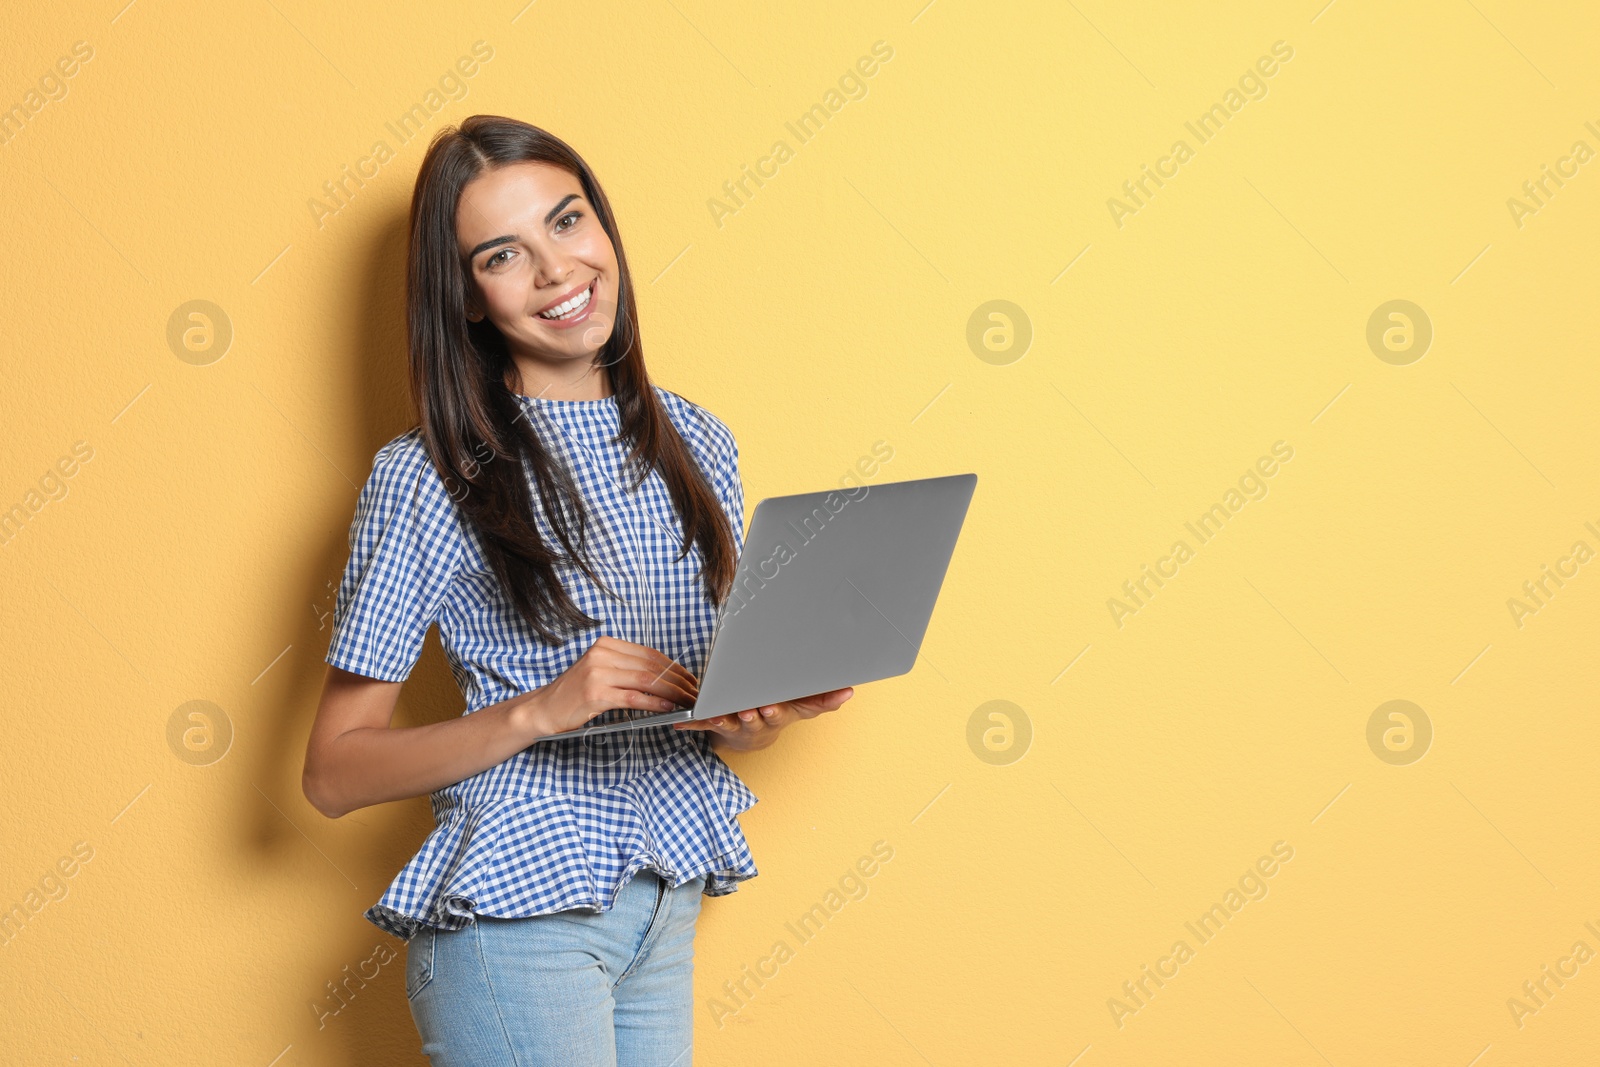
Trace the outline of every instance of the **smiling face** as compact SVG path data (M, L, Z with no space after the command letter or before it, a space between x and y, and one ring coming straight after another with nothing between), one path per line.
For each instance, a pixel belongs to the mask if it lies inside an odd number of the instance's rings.
M468 280L467 315L472 322L491 321L505 338L526 392L558 398L571 392L611 392L604 373L595 374L594 356L613 333L619 276L614 247L575 175L546 163L522 162L490 169L464 187L456 212L457 244Z

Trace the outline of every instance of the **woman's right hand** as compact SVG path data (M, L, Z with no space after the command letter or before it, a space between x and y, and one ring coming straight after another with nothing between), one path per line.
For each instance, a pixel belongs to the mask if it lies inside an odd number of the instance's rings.
M616 708L635 708L648 711L668 711L693 705L698 696L698 682L693 674L669 656L651 648L609 636L600 636L574 664L548 684L528 694L520 716L532 739L577 729L602 712Z

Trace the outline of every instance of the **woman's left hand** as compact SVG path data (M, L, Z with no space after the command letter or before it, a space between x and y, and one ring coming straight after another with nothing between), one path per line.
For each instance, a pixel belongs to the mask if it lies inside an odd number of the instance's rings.
M813 718L825 712L835 710L853 696L853 686L820 694L715 717L675 724L674 729L711 731L713 747L747 751L762 749L772 744L781 729L794 721Z

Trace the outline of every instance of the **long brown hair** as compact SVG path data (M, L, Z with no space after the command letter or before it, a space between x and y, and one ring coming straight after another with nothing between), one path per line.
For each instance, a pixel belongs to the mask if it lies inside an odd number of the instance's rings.
M731 586L737 559L729 519L653 389L644 362L631 275L608 198L586 162L560 138L529 124L500 116L475 115L436 134L420 167L411 202L407 273L407 310L411 385L426 451L463 513L476 527L488 562L512 604L545 643L558 644L597 622L578 608L558 577L557 565L575 565L612 597L585 557L585 507L570 471L553 458L505 381L511 360L504 336L488 319L471 324L466 317L467 277L457 243L455 216L464 186L491 168L529 161L554 165L574 175L614 248L618 267L618 305L611 336L594 357L608 375L620 416L619 441L628 444L635 491L652 469L660 472L683 526L681 560L698 543L702 555L701 576L709 600L720 605ZM546 545L538 529L528 474L559 546Z

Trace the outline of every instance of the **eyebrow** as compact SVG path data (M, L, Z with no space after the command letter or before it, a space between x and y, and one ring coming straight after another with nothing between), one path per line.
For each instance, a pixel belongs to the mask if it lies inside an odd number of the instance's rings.
M514 235L503 235L498 237L485 241L476 246L469 255L469 259L476 257L481 252L500 245L509 243L517 239ZM544 222L547 226L567 204L574 200L579 198L579 194L569 194L550 210L544 218Z

